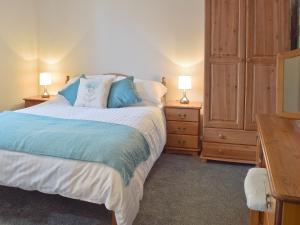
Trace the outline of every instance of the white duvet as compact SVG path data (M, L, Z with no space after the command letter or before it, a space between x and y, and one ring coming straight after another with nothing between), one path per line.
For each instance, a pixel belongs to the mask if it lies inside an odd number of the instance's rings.
M166 132L164 115L161 108L157 107L130 107L119 109L99 109L75 107L70 106L63 97L58 97L55 100L33 107L21 110L18 112L40 115L46 115L61 118L91 120L121 124L136 128L144 135L150 147L151 154L148 160L142 163L137 167L131 180L128 186L124 186L122 178L116 170L103 164L97 163L93 163L62 159L53 157L33 155L22 153L12 152L4 150L0 150L0 185L21 188L27 190L37 190L44 193L51 194L58 194L66 197L99 204L105 204L106 208L115 212L118 225L128 225L132 224L139 210L139 203L143 195L143 185L148 174L153 165L160 155L166 142Z

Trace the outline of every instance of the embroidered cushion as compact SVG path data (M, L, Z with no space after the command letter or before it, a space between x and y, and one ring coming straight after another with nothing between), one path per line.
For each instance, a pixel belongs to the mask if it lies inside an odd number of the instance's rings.
M109 76L101 78L88 79L80 78L80 82L78 90L77 97L76 101L74 105L76 106L83 107L102 108L106 108L107 106L107 100L109 93L110 88L113 80L113 77Z

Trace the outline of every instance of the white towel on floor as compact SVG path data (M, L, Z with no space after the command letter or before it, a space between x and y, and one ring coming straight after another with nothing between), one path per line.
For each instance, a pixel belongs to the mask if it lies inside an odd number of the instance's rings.
M266 191L267 173L266 169L262 168L253 168L249 170L244 183L244 187L247 200L247 204L248 208L254 210L258 211L262 211L262 212L266 210Z

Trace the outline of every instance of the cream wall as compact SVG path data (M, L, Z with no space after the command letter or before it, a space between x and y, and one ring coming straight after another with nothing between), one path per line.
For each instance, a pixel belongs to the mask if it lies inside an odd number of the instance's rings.
M22 98L28 96L37 94L38 89L37 78L37 64L36 17L36 0L1 0L0 3L0 111L11 109L15 109L21 107L23 103Z
M203 100L204 24L204 0L69 0L38 0L37 10L38 14L39 71L50 71L55 73L54 82L50 89L53 94L63 85L65 75L71 75L84 73L95 74L106 72L117 72L131 74L140 78L159 80L162 75L167 76L169 90L168 99L176 99L180 97L180 93L177 89L177 76L181 74L192 75L193 83L193 90L188 93L192 100Z

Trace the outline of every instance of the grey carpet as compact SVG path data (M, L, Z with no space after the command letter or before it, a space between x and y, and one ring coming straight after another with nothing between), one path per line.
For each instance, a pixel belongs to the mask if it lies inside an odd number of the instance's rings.
M141 203L140 211L135 221L134 225L243 225L247 224L247 211L243 189L243 181L249 167L242 165L236 165L217 163L202 163L196 158L190 156L170 155L164 154L155 165L150 174L145 184L144 197ZM111 214L102 206L68 199L58 196L47 195L36 192L28 192L12 188L0 187L0 225L109 225L111 221Z

